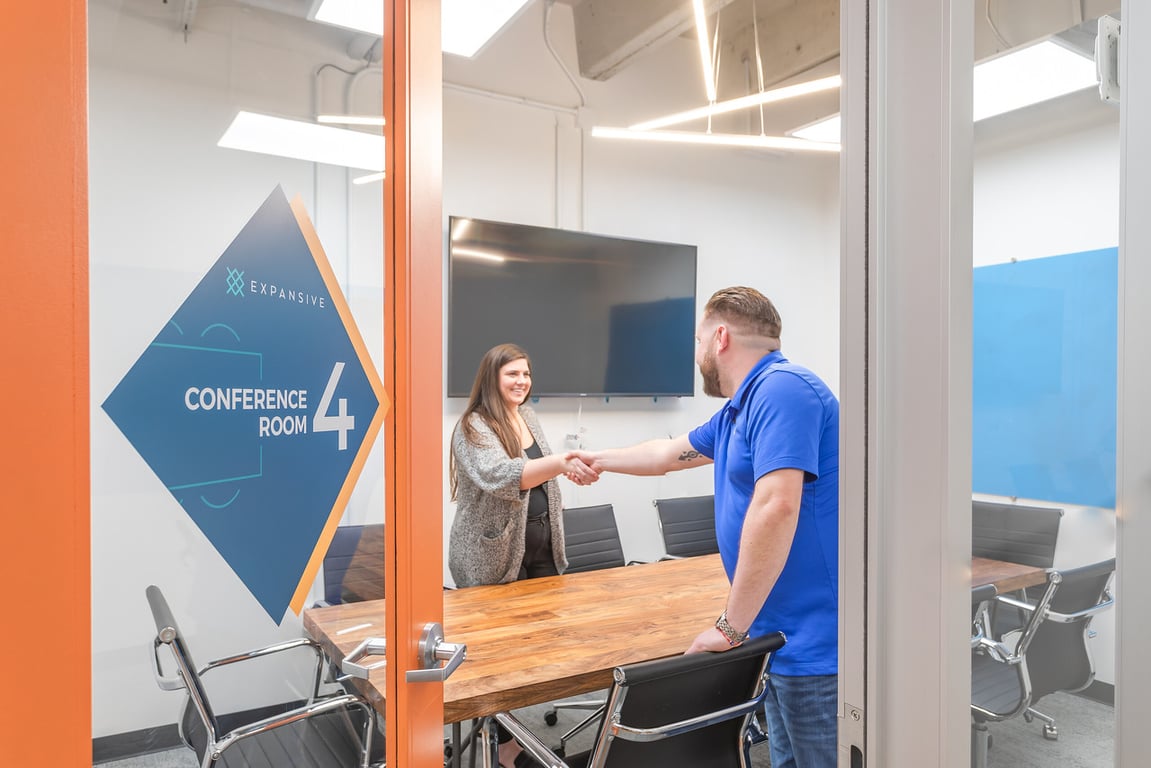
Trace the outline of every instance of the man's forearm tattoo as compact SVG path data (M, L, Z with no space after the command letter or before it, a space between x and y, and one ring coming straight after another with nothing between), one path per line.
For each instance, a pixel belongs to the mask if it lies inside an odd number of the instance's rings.
M678 458L679 461L688 462L696 459L702 456L698 451L693 450L689 450L682 453Z

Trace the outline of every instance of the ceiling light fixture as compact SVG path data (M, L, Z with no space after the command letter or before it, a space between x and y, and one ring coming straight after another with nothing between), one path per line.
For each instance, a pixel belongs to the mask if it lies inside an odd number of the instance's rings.
M597 126L592 129L592 137L640 140L674 143L706 144L758 148L823 152L840 152L840 144L836 142L817 142L799 138L746 134L707 133L680 131L640 131L632 129Z
M471 58L513 18L528 5L529 0L442 0L441 19L441 44L443 52ZM382 37L384 28L383 4L377 0L316 0L308 18Z
M1046 41L976 65L974 69L973 118L975 122L1097 85L1097 79L1093 61L1054 42ZM788 132L789 136L817 141L839 141L841 126L840 115L836 114Z
M382 37L384 27L383 2L366 2L362 0L318 0L313 6L308 18L318 21Z
M289 119L245 111L240 111L218 142L218 146L315 162L380 172L384 171L384 137L376 134L316 124L312 122Z
M1095 86L1098 82L1094 61L1055 42L1048 40L975 65L974 73L974 92L973 119L977 121L1076 91Z
M325 114L317 116L317 122L324 124L351 125L374 126L385 126L385 120L382 116L364 115L352 115Z
M706 95L709 104L714 103L717 98L712 56L709 45L706 13L704 7L703 0L693 0L694 13Z
M643 131L664 127L703 118L726 113L824 91L839 88L842 82L841 76L835 75L827 77L761 92L646 121L629 126L632 130Z

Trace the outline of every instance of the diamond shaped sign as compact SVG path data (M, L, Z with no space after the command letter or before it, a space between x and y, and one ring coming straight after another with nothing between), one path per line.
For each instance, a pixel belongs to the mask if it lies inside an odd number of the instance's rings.
M274 621L280 622L289 606L297 614L388 409L387 396L301 201L289 202L277 186L101 406Z

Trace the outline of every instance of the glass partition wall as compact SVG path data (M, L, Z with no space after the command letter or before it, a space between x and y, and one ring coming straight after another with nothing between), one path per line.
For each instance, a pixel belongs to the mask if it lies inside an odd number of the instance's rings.
M93 732L95 761L177 744L174 725L183 693L159 690L147 652L155 632L144 593L148 584L161 587L198 663L302 636L301 610L325 599L382 597L384 476L382 444L384 335L382 70L380 38L307 19L305 3L172 3L96 0L89 3L92 500ZM311 661L306 654L280 654L250 665L250 672L213 673L212 694L222 712L252 711L307 698ZM329 543L380 574L373 585L342 584L322 566Z
M1119 109L1100 99L1093 57L1098 19L1037 8L1027 14L977 12L973 176L972 495L972 554L1065 572L1116 557L1116 403L1120 184ZM987 662L997 652L987 645L972 657L975 716L992 735L985 765L1112 765L1116 671L1115 610L1103 610L1086 629L1049 620L1038 625L1034 639L1026 639L1026 616L993 602L984 631L1006 651L1027 657L1027 674L1004 674L1004 665ZM989 701L986 691L992 680L1014 686L1021 677L1034 702L1031 708ZM1053 611L1084 610L1100 593L1068 583L1054 593ZM1020 592L1001 582L1001 593L1035 603L1043 592L1042 584ZM982 725L976 726L974 765L980 765ZM1119 14L1117 1L1111 9L1097 3L1096 15ZM1007 720L982 716L982 706Z

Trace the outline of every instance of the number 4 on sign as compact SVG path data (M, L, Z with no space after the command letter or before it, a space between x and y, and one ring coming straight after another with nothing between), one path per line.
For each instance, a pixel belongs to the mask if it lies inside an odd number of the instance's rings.
M312 426L313 433L332 431L338 432L338 450L347 450L347 433L355 428L355 418L347 413L347 398L338 398L338 412L335 416L327 414L345 364L337 361L334 366L314 416Z

